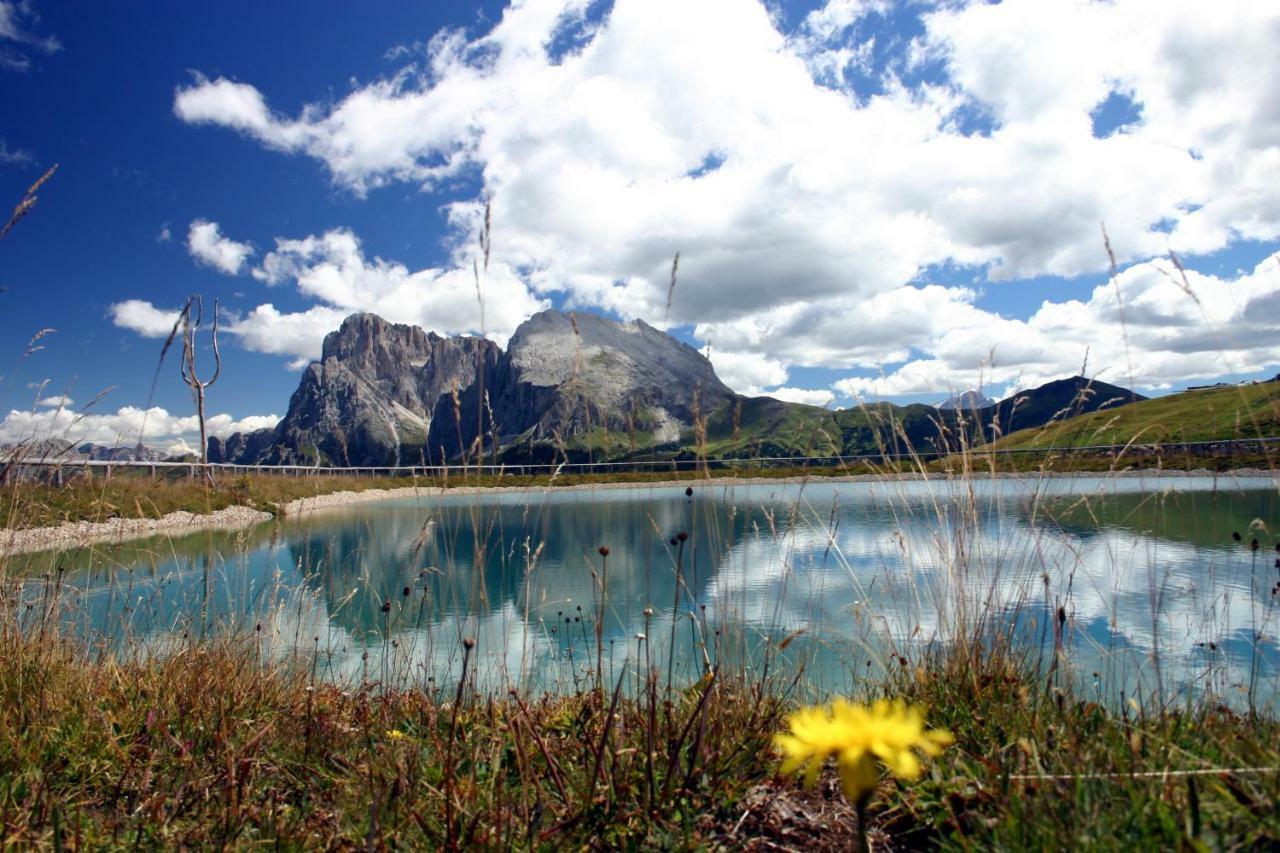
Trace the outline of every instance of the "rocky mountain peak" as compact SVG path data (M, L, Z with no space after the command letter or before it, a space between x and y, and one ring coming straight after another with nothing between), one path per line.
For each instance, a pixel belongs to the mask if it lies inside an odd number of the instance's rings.
M935 408L943 410L962 410L967 411L984 408L994 405L996 401L977 390L969 390L951 396L945 400L935 404Z
M697 350L639 320L620 322L594 313L547 310L534 315L514 332L507 352L484 387L489 406L481 405L481 389L475 388L460 405L456 416L444 417L437 413L431 444L461 454L479 441L489 449L524 448L518 453L536 457L549 447L569 448L623 442L634 448L671 444L693 435L695 422L727 407L738 397L718 379L709 361Z
M321 363L330 359L342 361L350 369L381 378L387 378L402 373L406 362L419 366L431 357L433 346L444 340L433 332L427 332L416 326L392 323L374 314L361 313L348 316L338 329L326 335L322 349Z
M511 365L520 372L521 380L537 386L556 387L574 381L592 387L596 394L610 397L599 401L607 405L628 394L638 383L655 386L682 386L689 391L699 387L713 397L733 394L717 377L708 359L697 350L638 319L627 322L619 322L594 313L548 310L536 314L518 328L510 341L508 353Z
M503 353L494 342L475 336L444 337L411 325L392 323L372 313L353 314L324 339L321 360L308 366L282 420L272 435L233 436L216 449L230 461L247 460L275 463L315 463L361 466L417 464L427 461L431 420L441 398L469 388L479 375L491 370Z

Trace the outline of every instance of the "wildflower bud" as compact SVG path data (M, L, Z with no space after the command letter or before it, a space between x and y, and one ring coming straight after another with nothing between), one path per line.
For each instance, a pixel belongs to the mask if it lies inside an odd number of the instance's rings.
M1233 540L1237 542L1242 541L1242 535L1237 531L1233 531L1232 536Z
M257 632L261 632L262 628L262 623L258 622L255 627L255 631Z
M676 546L678 542L677 538L673 537L670 541L670 545L672 546Z
M600 546L598 550L599 554L603 557L607 557L610 552L609 546Z
M688 537L688 533L686 532L682 531L678 533L676 538L679 542L683 542L687 541Z
M409 586L405 586L402 591L402 595L407 598L411 594L411 590Z
M1251 550L1255 552L1259 550L1260 544L1256 537L1251 540L1250 546Z
M466 637L463 641L464 648L468 650L474 648L475 644L475 639L470 637Z
M691 497L693 494L693 489L690 485L689 487L686 487L685 494L687 497Z
M646 617L650 617L653 615L654 611L652 607L645 607L642 614Z

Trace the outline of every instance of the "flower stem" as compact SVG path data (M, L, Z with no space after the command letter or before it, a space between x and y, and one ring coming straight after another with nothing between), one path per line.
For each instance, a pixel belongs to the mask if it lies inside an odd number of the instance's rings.
M855 806L857 821L856 837L857 841L856 846L858 853L869 853L869 845L867 835L867 820L866 803L870 796L864 796L855 801Z

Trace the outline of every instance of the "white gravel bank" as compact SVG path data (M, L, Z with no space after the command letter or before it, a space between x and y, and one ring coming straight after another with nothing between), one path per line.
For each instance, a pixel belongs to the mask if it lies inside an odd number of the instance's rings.
M83 546L93 543L141 538L159 534L180 535L202 529L246 527L269 520L274 516L269 513L243 506L235 506L204 514L197 514L186 511L175 511L157 519L113 519L103 522L78 521L51 527L0 531L0 555Z

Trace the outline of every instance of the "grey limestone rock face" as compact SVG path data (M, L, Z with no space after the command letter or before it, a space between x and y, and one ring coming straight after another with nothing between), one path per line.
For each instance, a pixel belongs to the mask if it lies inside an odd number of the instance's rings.
M274 430L209 442L211 461L364 466L436 464L472 453L482 443L487 451L600 443L625 436L648 447L672 444L690 438L696 422L739 400L717 377L709 361L697 350L641 321L619 322L595 314L544 311L518 327L505 354L494 342L478 337L443 337L409 325L392 324L372 314L354 314L324 340L322 358L306 368L284 418Z
M234 463L246 460L254 461L265 455L274 444L276 428L268 427L248 433L235 433L224 440L216 437L210 437L208 441L208 461L212 463Z
M488 449L543 443L602 442L608 434L631 437L639 433L646 445L668 444L689 436L696 421L736 401L737 396L718 379L709 361L697 350L642 321L618 322L592 313L549 311L537 313L516 330L505 354L481 393L476 385L460 400L459 412L437 412L431 442L454 455L476 446L477 427Z
M326 336L320 361L308 365L292 398L287 412L268 442L261 437L251 441L233 436L224 443L225 461L354 466L412 465L431 461L427 437L439 398L470 387L476 376L496 363L502 352L495 343L479 337L446 338L409 325L392 324L373 314L356 314L347 318L339 329Z

